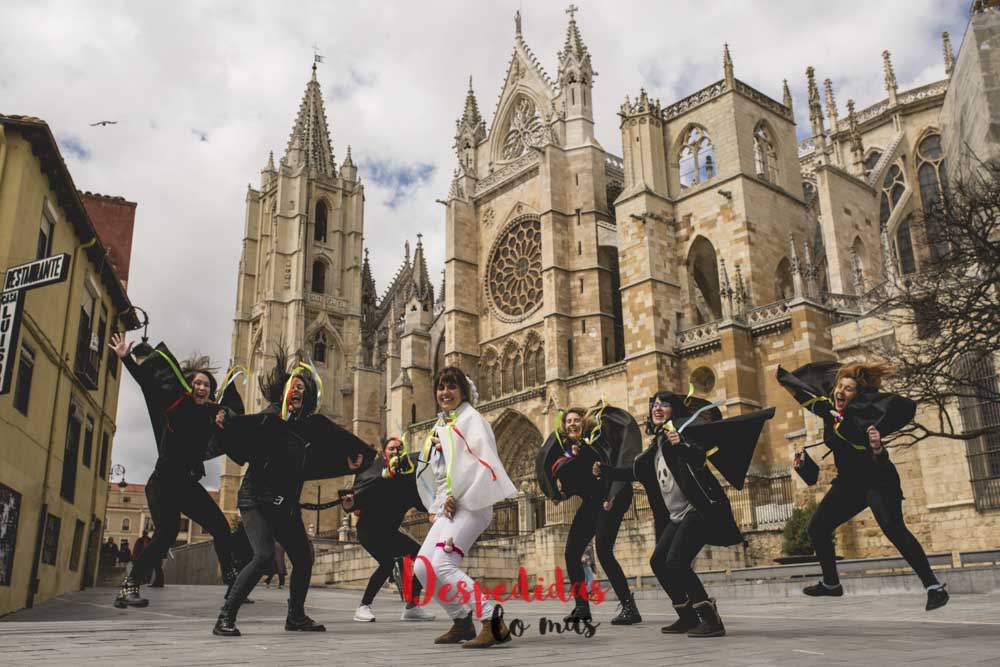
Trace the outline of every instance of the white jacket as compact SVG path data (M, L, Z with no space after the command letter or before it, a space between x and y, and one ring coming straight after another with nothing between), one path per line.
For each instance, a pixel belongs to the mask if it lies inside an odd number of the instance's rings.
M517 496L516 488L508 476L500 460L494 435L489 424L481 414L467 402L463 402L451 415L442 412L431 433L437 435L443 447L438 452L428 437L421 454L417 470L417 487L422 501L430 514L441 514L447 495L455 497L458 507L470 511L486 508L502 500ZM451 488L449 494L449 467Z

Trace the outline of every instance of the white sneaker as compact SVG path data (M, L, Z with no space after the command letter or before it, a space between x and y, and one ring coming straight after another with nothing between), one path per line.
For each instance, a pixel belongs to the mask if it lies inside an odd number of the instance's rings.
M435 615L425 610L424 607L418 606L414 606L409 608L404 609L400 618L403 621L432 621L435 619Z
M354 615L353 620L357 622L375 622L376 618L370 605L360 605L357 609Z

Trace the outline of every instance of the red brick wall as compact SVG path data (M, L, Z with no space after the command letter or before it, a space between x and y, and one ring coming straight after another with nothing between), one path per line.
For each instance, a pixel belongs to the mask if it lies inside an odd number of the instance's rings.
M136 203L127 201L123 198L81 193L81 198L102 242L108 250L116 274L123 284L127 283L129 272Z

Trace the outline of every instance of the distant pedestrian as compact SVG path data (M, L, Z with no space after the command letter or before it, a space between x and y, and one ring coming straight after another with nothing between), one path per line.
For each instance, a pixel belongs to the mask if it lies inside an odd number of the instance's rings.
M131 552L127 538L122 538L119 546L118 555L118 560L119 564L126 564L131 562Z
M595 579L595 575L593 567L593 561L588 551L582 556L581 563L583 568L585 580L588 592L592 590L592 583Z

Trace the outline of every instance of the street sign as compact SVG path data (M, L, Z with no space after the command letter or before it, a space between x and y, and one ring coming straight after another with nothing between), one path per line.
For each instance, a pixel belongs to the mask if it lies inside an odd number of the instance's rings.
M16 351L25 291L64 281L68 277L69 267L69 254L63 253L7 269L4 276L2 292L0 292L0 395L8 393L10 388Z

